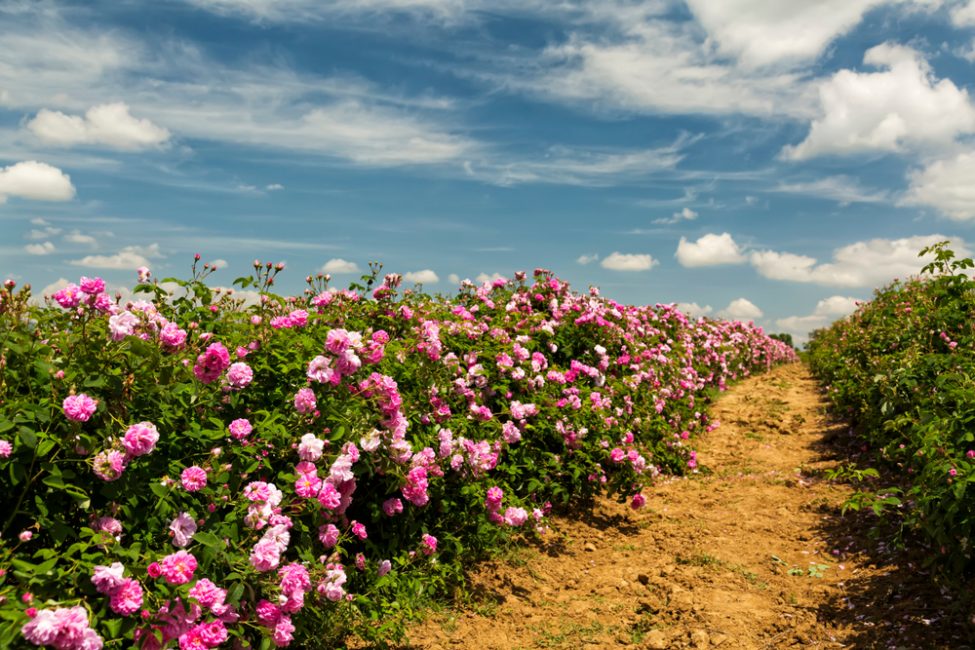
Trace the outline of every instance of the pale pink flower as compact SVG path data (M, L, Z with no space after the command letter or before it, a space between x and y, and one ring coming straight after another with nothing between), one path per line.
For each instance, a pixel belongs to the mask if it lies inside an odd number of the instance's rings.
M164 325L159 332L159 338L163 345L172 349L177 349L183 346L187 338L187 332L179 327L176 323L171 322Z
M237 362L230 365L226 377L228 386L233 390L241 390L249 385L253 379L253 371L247 363L243 362Z
M277 647L287 647L293 640L293 634L296 627L292 624L290 616L286 614L282 614L280 618L276 623L272 635L272 639Z
M94 567L91 581L95 586L98 592L104 594L110 594L121 586L124 579L124 567L120 562L115 562L109 566L97 565Z
M181 512L174 518L169 527L173 535L172 544L178 548L185 548L191 541L193 536L197 530L197 523L187 512Z
M139 324L139 317L128 311L124 311L113 315L109 319L109 328L112 341L120 341L134 334L136 328Z
M0 458L7 458L11 455L13 448L12 444L9 441L0 439Z
M307 461L314 462L320 459L323 453L324 445L324 441L317 438L313 433L305 433L302 437L298 447L298 454L301 459Z
M280 562L280 549L273 539L262 538L252 549L249 559L253 567L259 571L264 572L269 571L277 567Z
M333 548L337 543L340 536L340 532L338 528L332 524L327 524L319 527L319 539L326 548Z
M523 525L528 518L528 514L525 509L518 507L510 507L505 510L503 517L504 523L509 526L516 527Z
M151 275L151 272L149 268L145 266L139 266L136 270L139 283L144 283L148 280Z

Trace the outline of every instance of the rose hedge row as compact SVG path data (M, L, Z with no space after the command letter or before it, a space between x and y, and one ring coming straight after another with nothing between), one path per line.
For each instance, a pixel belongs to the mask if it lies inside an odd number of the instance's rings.
M111 300L99 278L87 278L58 292L42 307L31 305L29 291L8 283L0 295L0 440L0 645L93 649L103 647L324 647L350 630L372 639L394 638L418 601L462 579L464 563L517 536L543 533L549 508L606 493L642 506L641 489L660 472L683 472L697 463L686 439L711 425L705 410L709 392L727 381L793 358L792 349L744 323L688 319L672 306L634 307L576 292L545 270L479 286L466 282L452 298L399 291L400 276L368 276L348 290L329 290L326 277L310 278L304 295L284 298L268 293L280 268L255 262L255 274L235 282L261 296L253 305L206 286L207 266L185 281L150 282L148 269L140 269L139 301Z
M919 534L923 544L929 546L929 561L959 576L975 569L970 546L975 532L975 372L975 282L965 271L974 265L970 259L957 259L944 242L921 252L935 256L921 277L899 281L877 290L873 300L860 306L853 315L815 333L809 345L811 367L826 388L829 399L838 413L850 419L859 435L896 480L897 486L861 493L851 506L872 505L878 514L887 513L899 524L898 543L905 533Z

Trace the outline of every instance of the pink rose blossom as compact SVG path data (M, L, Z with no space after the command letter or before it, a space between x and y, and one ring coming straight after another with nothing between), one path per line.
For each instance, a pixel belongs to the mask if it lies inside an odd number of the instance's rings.
M0 439L0 458L7 458L11 455L13 448L12 444L9 441Z
M337 544L340 534L340 532L338 528L332 524L327 524L319 527L319 538L320 540L326 548L332 548Z
M232 437L237 440L244 440L253 430L252 424L246 418L240 418L232 421L228 428Z
M230 364L230 360L229 351L220 343L216 342L209 345L203 354L199 355L194 366L194 373L198 380L204 383L211 383L217 379Z
M155 425L150 422L140 422L129 427L123 436L122 443L129 455L133 457L137 457L151 453L159 439L159 434Z
M181 585L190 582L197 567L197 561L194 555L185 551L180 550L163 558L159 564L160 573L168 583L175 585Z
M98 592L106 595L110 594L122 585L124 578L124 568L121 563L116 562L108 566L98 565L94 567L91 581L95 586Z
M422 543L422 550L425 555L431 555L436 552L438 543L437 537L424 533L421 539Z
M276 623L273 632L272 639L277 647L284 647L289 646L293 639L293 634L296 627L292 624L290 616L284 614Z
M264 572L269 571L277 567L280 562L280 550L278 545L271 539L264 538L257 542L252 549L249 559L253 567L259 571Z
M299 413L306 414L313 413L317 407L317 403L315 395L311 389L306 387L299 390L294 397L294 407Z
M196 492L204 488L207 483L207 476L206 472L203 468L194 465L183 470L181 474L181 483L184 489L190 492Z
M383 502L382 507L383 510L386 515L391 517L403 512L403 504L401 500L397 498L392 498Z
M256 618L260 624L269 627L273 627L280 619L282 614L279 607L266 600L260 600L255 609Z
M302 437L298 447L298 454L301 459L307 461L314 462L320 459L323 453L324 445L324 441L317 438L313 433L305 433Z
M142 605L143 599L143 592L141 586L138 581L132 578L125 578L116 590L112 592L110 596L110 607L115 613L126 616L136 613Z
M197 523L187 512L181 512L170 524L169 529L173 534L172 543L178 548L185 548L191 541L192 537L197 530Z
M518 507L509 507L504 511L503 519L505 524L512 527L517 527L523 525L528 518L528 514L525 509Z
M80 422L88 421L97 408L97 401L83 393L75 395L71 395L65 398L63 402L63 409L66 416L69 420Z
M125 469L127 463L125 455L121 452L117 450L105 450L96 454L93 460L93 471L99 478L107 482L115 481L121 476Z
M364 541L367 537L367 531L365 525L357 521L351 521L351 530L353 535Z
M642 493L638 493L633 496L631 502L631 507L635 510L642 508L646 504L646 498Z
M179 349L184 345L187 338L187 332L181 329L174 323L170 322L163 326L159 333L159 338L163 345L171 349Z
M233 390L241 390L249 385L253 379L253 371L247 363L241 362L237 362L230 365L226 375L228 386Z

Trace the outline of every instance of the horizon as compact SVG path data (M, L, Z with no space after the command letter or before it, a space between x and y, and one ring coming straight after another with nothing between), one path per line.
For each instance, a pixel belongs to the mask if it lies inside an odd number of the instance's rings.
M960 255L969 255L975 214L975 0L778 2L705 0L633 2L432 0L174 0L168 3L13 1L0 7L0 219L8 235L0 245L0 274L48 294L83 275L103 276L113 289L134 286L136 267L148 266L156 278L186 275L194 254L220 268L210 282L221 287L250 272L254 258L287 264L278 291L299 294L306 275L327 271L338 288L358 279L373 259L432 293L451 293L462 279L484 281L539 267L550 269L580 292L597 285L604 296L626 304L676 303L692 315L751 320L769 332L788 332L800 344L809 332L849 313L877 287L920 271L919 249L946 238Z

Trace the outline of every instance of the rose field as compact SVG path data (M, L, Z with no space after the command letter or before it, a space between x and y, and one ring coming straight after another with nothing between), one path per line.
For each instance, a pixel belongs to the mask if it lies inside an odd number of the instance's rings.
M581 294L544 269L480 285L465 283L449 298L400 289L400 276L373 273L348 289L331 289L325 276L309 277L304 295L283 298L270 292L282 266L255 262L253 275L234 282L250 299L206 286L211 268L194 264L191 279L157 281L143 268L131 300L108 294L102 279L85 277L41 301L9 281L0 294L0 485L3 495L0 553L0 646L91 650L104 647L329 647L353 634L373 644L397 639L422 603L463 583L469 563L516 542L546 537L553 514L606 495L639 510L656 476L686 474L698 465L689 441L713 428L708 404L729 383L795 358L792 348L739 321L690 320L673 306L633 307L602 298L595 288Z

